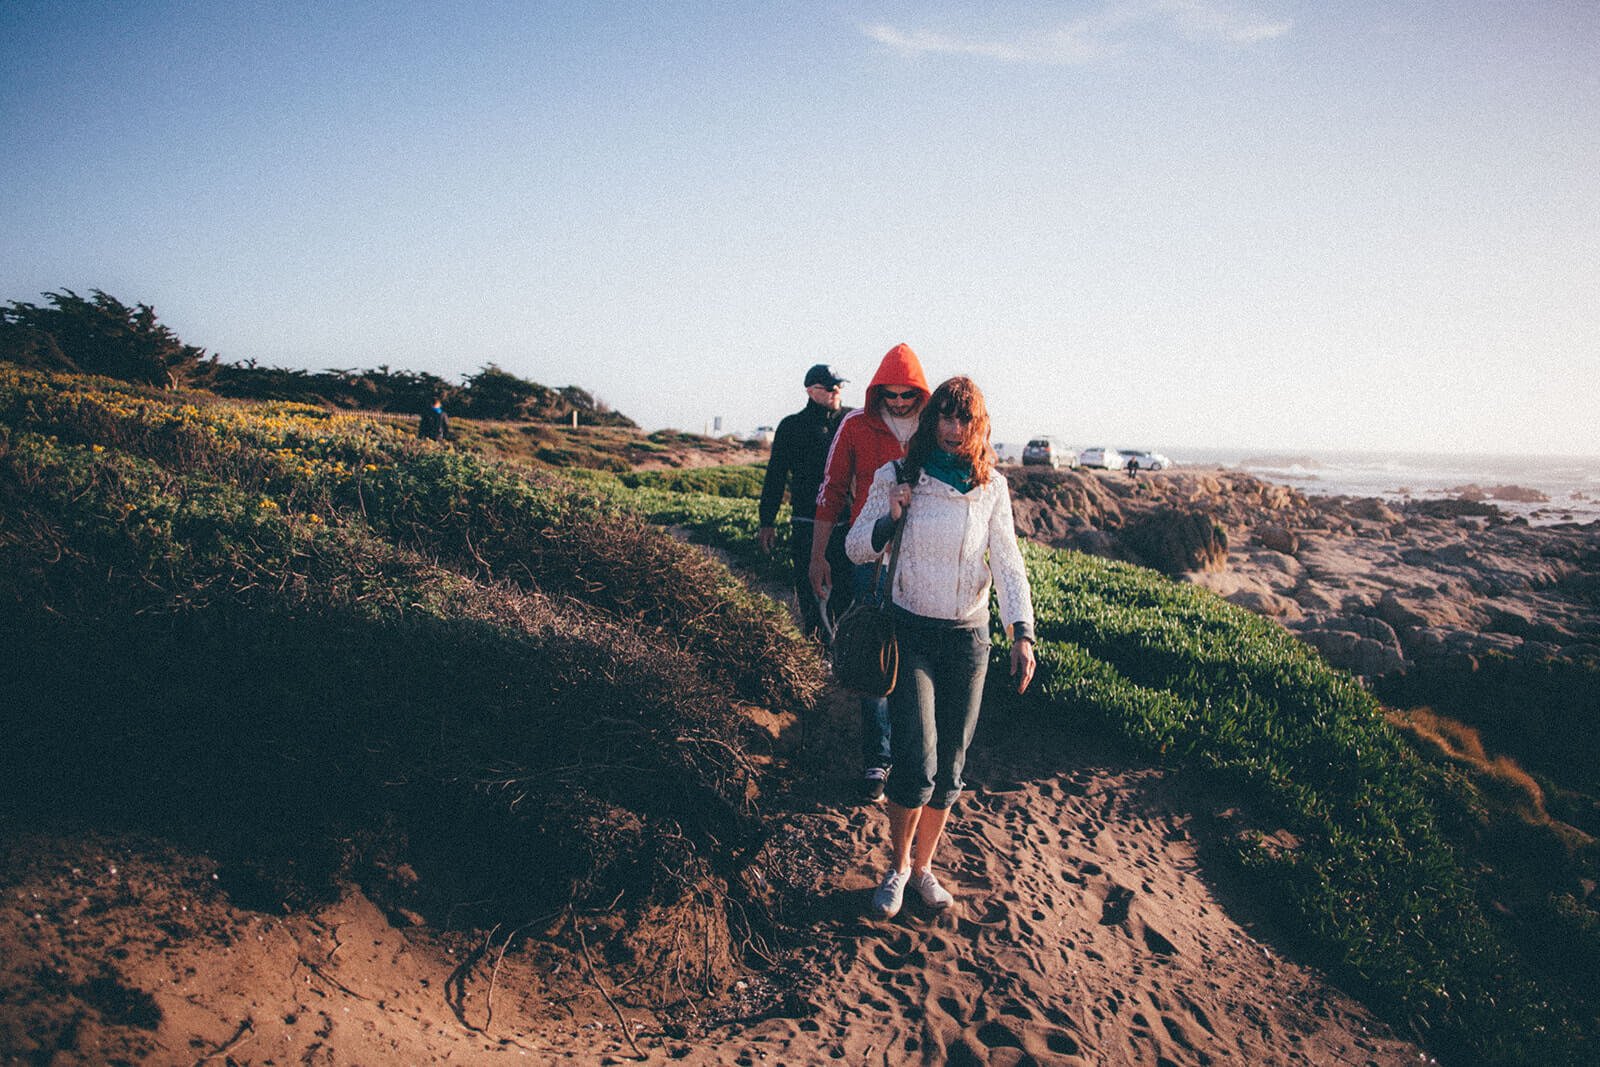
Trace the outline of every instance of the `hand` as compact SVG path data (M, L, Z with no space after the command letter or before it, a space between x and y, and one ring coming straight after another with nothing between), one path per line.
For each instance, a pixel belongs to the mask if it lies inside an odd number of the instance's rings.
M909 484L898 484L890 491L889 502L889 514L892 520L898 521L911 501L912 489Z
M757 540L761 553L771 553L775 540L775 526L761 526L758 530Z
M1031 682L1036 669L1036 662L1033 650L1033 640L1024 638L1013 643L1010 654L1010 672L1012 677L1020 677L1017 692L1022 694Z
M813 591L819 599L827 598L831 590L831 568L825 556L812 559L810 566L809 575Z

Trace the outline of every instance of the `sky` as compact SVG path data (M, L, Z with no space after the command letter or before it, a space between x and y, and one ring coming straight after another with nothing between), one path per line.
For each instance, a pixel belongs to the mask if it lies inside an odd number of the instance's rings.
M461 379L489 363L550 386L580 385L647 428L752 430L802 406L804 369L825 361L846 376L852 405L889 347L908 342L934 381L964 372L985 391L998 441L1051 432L1080 447L1233 447L1600 455L1600 11L1591 2L1112 0L1060 3L705 2L169 3L0 0L0 303L67 289L153 305L162 323L226 360L311 369L389 366Z

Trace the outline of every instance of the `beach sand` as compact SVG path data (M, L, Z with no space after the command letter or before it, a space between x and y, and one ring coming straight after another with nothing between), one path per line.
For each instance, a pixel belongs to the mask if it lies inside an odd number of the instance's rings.
M792 789L768 800L780 832L802 836L821 863L770 875L787 886L789 946L768 946L784 965L750 972L731 993L668 1019L646 1009L604 961L574 950L571 929L440 931L379 909L356 887L325 908L274 914L242 909L218 886L214 862L155 839L94 833L9 835L0 912L0 1045L7 1059L47 1063L319 1063L635 1062L683 1063L1400 1064L1427 1060L1314 970L1288 957L1284 937L1228 888L1204 845L1239 817L1204 811L1171 776L1029 720L991 716L981 724L964 795L936 864L958 901L947 913L930 913L913 897L895 921L873 921L865 912L887 848L882 808L848 801L855 711L850 697L836 692L804 727L778 722L774 760L794 773ZM578 920L592 931L604 918Z
M850 844L851 861L832 886L822 885L818 935L844 947L839 968L806 997L817 1013L809 1018L764 1020L697 1058L705 1063L964 1063L1203 1064L1217 1062L1348 1064L1424 1063L1427 1058L1313 970L1285 957L1272 930L1210 874L1201 840L1229 822L1189 813L1193 799L1163 771L1124 762L1093 744L1075 745L1066 736L1043 736L1035 723L992 719L980 725L964 795L935 865L958 899L948 913L929 912L912 893L894 921L867 919L865 908L887 853L886 820L876 807L812 815Z

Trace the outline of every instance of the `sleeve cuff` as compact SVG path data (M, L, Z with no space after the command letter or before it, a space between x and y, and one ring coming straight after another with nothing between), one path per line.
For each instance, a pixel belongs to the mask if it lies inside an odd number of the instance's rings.
M874 551L881 552L891 539L896 525L895 520L886 515L881 517L875 522L871 532L871 543Z
M1037 643L1032 624L1026 621L1019 621L1013 624L1013 629L1012 640L1015 642L1025 639Z

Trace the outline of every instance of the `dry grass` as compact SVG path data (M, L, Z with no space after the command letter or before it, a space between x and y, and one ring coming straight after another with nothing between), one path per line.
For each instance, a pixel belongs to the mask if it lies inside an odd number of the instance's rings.
M1389 722L1411 739L1428 756L1446 761L1466 771L1484 794L1529 824L1550 826L1553 820L1546 809L1544 793L1538 783L1511 756L1492 755L1486 750L1479 730L1424 707L1386 713Z

